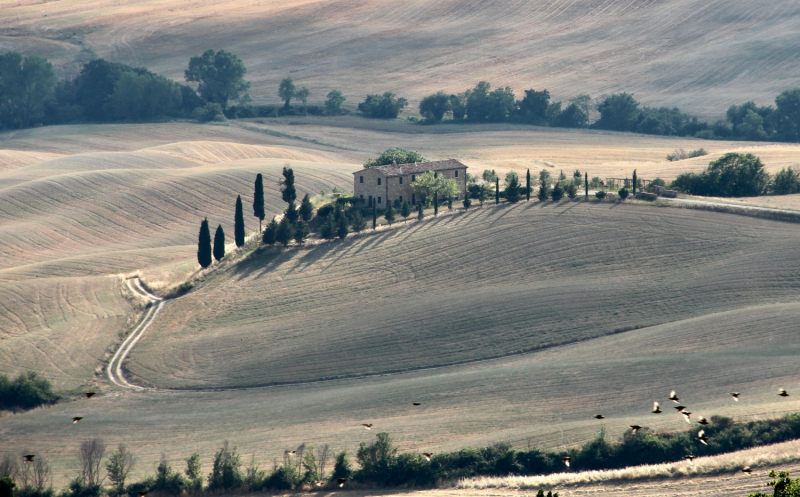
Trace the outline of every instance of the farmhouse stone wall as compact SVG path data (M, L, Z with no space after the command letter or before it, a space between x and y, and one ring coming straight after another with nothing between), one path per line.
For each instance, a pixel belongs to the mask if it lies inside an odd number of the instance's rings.
M417 200L413 192L412 184L416 176L423 174L428 170L432 170L439 176L449 179L455 179L460 192L456 200L463 200L466 189L466 174L467 166L455 160L375 167L361 170L354 173L354 196L363 199L368 206L371 200L377 202L377 208L386 208L387 202L404 201L414 204Z

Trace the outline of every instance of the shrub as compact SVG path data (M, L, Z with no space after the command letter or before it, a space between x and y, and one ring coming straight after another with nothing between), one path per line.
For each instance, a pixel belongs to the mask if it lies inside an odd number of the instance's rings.
M221 490L227 490L241 486L243 479L240 469L241 465L240 458L236 451L236 447L230 450L226 441L222 448L215 454L212 472L208 477L208 487L210 491Z
M685 173L678 176L672 185L682 191L697 195L731 197L756 196L763 194L768 188L770 184L770 177L759 158L751 154L727 153L719 159L710 163L707 169L700 174L692 173Z
M623 200L625 200L629 195L629 193L627 189L623 187L618 192L619 197Z
M277 232L279 224L274 217L266 226L264 230L262 238L262 242L269 245L274 245L277 240Z
M555 182L555 183L550 193L551 198L554 202L558 202L563 198L564 194L564 190L559 182Z
M334 222L333 216L327 216L326 221L322 225L320 231L321 236L326 240L333 240L336 236L336 226Z
M599 190L595 192L595 195L597 199L602 200L606 197L607 193L606 192L602 190Z
M176 496L181 494L187 488L188 483L184 477L179 473L173 470L166 460L162 460L158 466L156 472L156 477L151 489L152 491Z
M650 185L655 186L659 186L663 187L667 185L666 184L664 180L660 178L654 178L650 183Z
M43 378L39 378L35 372L29 372L27 373L21 373L12 381L5 375L0 375L0 410L25 410L34 408L43 405L56 403L61 397L53 392L51 383L47 380Z
M382 95L368 95L364 102L358 103L358 111L362 113L365 117L374 118L391 119L395 119L402 110L408 105L408 101L404 98L396 98L395 94L391 92L386 92Z
M565 188L566 194L567 195L569 199L575 199L577 195L578 191L578 187L573 183L569 183Z
M791 166L783 169L777 173L775 175L770 186L770 191L777 195L791 194L800 192L800 178L798 178L798 173L793 170Z
M222 108L219 104L211 102L202 107L198 107L191 112L191 117L199 122L210 122L208 121L222 122L226 120Z
M352 477L353 470L352 470L346 450L344 450L336 454L333 473L331 477L333 479L344 478L348 479Z

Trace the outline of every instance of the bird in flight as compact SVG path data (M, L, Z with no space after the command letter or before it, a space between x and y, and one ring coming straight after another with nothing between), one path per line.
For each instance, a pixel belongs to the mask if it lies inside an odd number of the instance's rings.
M679 398L677 396L675 391L673 390L672 390L669 397L669 400L671 400L677 403L679 402Z
M24 462L33 462L34 458L35 458L35 454L29 454L23 456L24 458Z
M696 439L705 445L707 445L708 437L706 437L704 430L700 430Z
M784 388L779 388L779 392L778 395L784 397L788 397L789 395Z
M294 450L285 450L285 454L290 457L292 457L296 455L296 451Z
M570 463L572 458L569 456L564 456L561 458L567 467L570 467Z
M699 424L703 425L707 425L709 424L708 420L704 417L701 416L698 421Z
M693 459L696 457L692 455L685 455L683 458L689 462L691 464L693 464Z
M691 424L691 422L690 418L691 412L686 411L682 411L681 413L684 417L686 421L686 422Z
M638 425L630 425L631 430L633 434L637 433L642 427Z
M339 487L343 487L344 485L347 480L346 478L338 478L337 481L337 483Z
M686 406L680 405L676 406L673 406L673 407L676 411L681 412L685 409L686 409Z
M428 462L429 461L430 461L433 455L432 453L424 453L422 454Z
M82 420L84 418L80 417L74 417L72 418L73 424L75 424Z
M735 402L736 400L738 403L738 398L740 394L739 392L730 392L730 394L733 398Z
M419 406L422 404L419 402L413 402L412 405L415 406Z
M747 474L751 474L752 473L752 469L748 466L746 466L740 470L742 471L742 472Z
M593 417L596 419L604 419L604 416L600 414L595 414Z
M368 430L372 430L371 429L373 425L374 424L362 424L361 426Z
M94 392L87 392L84 394L87 399L91 398L93 396L97 394Z
M656 400L654 403L653 413L657 414L662 412L658 402Z

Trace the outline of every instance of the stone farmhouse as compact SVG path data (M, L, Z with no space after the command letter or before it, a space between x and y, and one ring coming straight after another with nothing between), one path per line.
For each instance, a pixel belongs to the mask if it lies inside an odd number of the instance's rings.
M466 172L467 166L456 160L450 158L449 160L426 162L377 166L360 170L354 173L354 196L365 200L366 204L371 207L375 201L378 208L386 208L387 203L397 200L401 203L405 201L416 204L417 199L411 187L417 176L432 170L436 176L455 179L460 192L458 199L462 199L466 188Z

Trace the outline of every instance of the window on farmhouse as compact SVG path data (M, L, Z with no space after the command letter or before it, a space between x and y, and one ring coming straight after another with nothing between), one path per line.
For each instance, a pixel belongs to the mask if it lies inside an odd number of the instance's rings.
M458 175L458 170L455 170L455 176L457 179Z
M378 178L377 180L377 184L380 185L381 185L381 178Z
M364 180L363 176L360 176L360 183L363 183L364 181Z
M416 181L415 180L415 175L412 175L411 178L412 182Z
M401 184L403 184L403 179L401 176L399 179L399 184L403 185Z
M377 203L379 204L383 203L381 201L381 197L379 197L381 196L377 197Z

